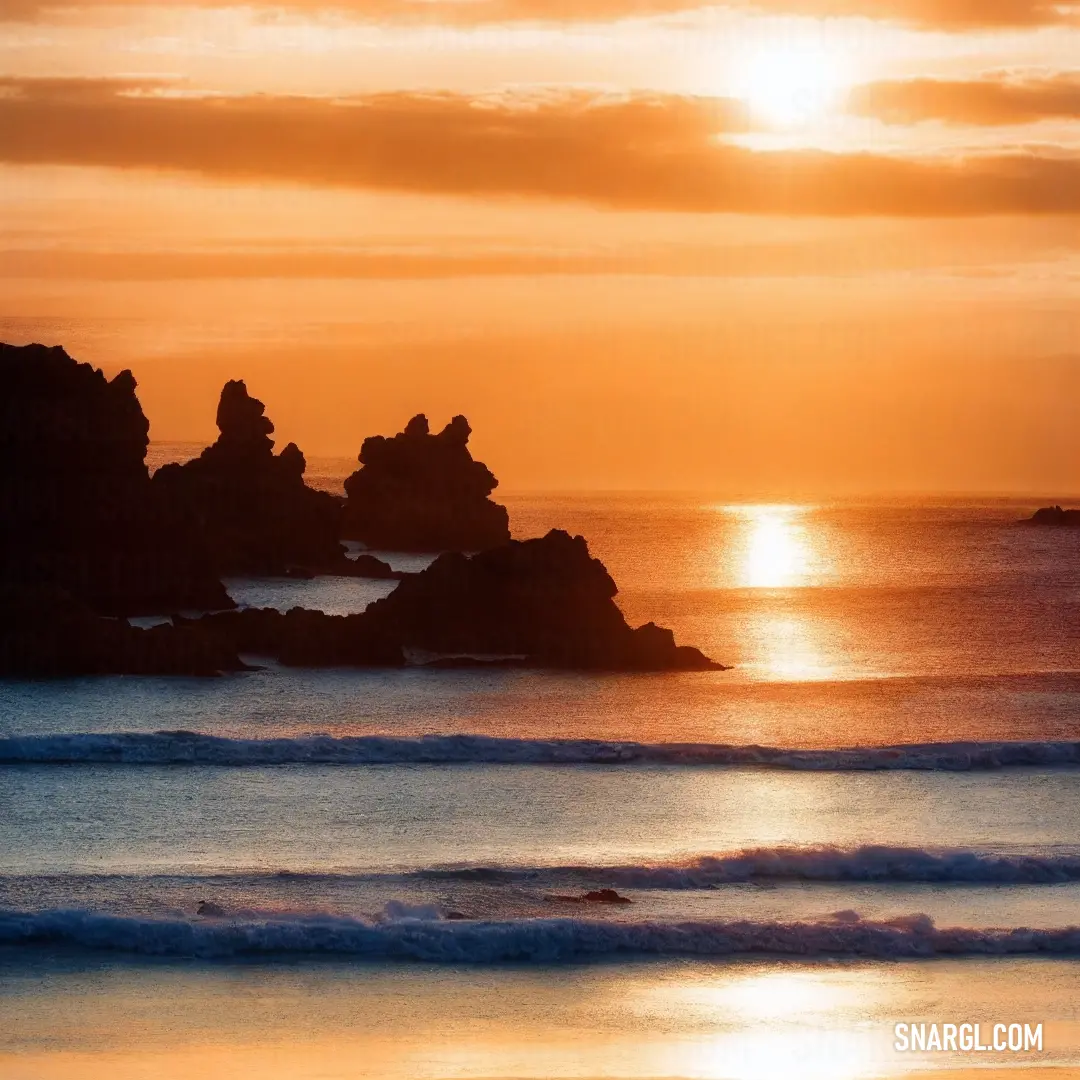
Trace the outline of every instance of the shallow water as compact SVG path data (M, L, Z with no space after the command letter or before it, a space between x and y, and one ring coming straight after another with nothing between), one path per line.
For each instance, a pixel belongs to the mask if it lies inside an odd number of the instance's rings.
M0 993L9 1023L0 1028L0 1067L10 1080L87 1080L105 1075L118 1080L191 1080L212 1076L339 1080L363 1075L438 1080L469 1076L539 1078L812 1078L891 1076L965 1065L1065 1065L1080 1062L1080 967L1037 959L941 961L930 964L794 963L785 961L617 963L571 969L380 966L303 961L284 966L162 962L122 963L43 953L30 964L0 952ZM1001 1018L1044 1024L1048 1053L978 1056L899 1054L893 1048L893 1023L938 1021L944 1008L950 1017L989 1025Z

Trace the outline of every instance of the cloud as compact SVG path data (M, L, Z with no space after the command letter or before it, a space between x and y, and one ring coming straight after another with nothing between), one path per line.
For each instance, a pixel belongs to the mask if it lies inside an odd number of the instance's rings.
M1055 0L729 0L725 3L714 0L178 0L186 6L212 8L239 6L305 13L335 13L366 20L470 26L526 22L547 23L598 22L686 13L717 7L728 7L772 14L863 17L929 28L955 30L984 27L1033 27L1077 22L1077 5ZM41 19L86 14L99 7L147 6L144 0L4 0L0 21Z
M1072 23L1076 21L1077 13L1075 5L1047 0L747 0L745 5L776 14L792 14L823 17L850 16L897 22L929 29L961 30L983 28L1019 28Z
M258 280L444 280L466 277L592 277L606 275L681 278L860 278L869 274L911 270L932 271L956 277L1012 277L1027 263L1058 264L1069 250L1078 246L1066 236L1049 243L1025 236L1026 248L1018 253L1010 244L991 253L1009 261L987 265L964 262L979 253L960 253L921 234L906 243L891 235L886 243L853 243L843 236L786 242L722 243L709 246L632 246L626 249L586 250L398 251L328 250L293 248L267 251L165 250L89 250L58 247L0 248L0 279L58 279L103 281Z
M670 96L564 94L519 98L391 93L337 100L296 97L194 97L102 80L0 80L0 160L12 164L54 164L185 171L216 178L286 182L420 193L578 201L618 209L806 215L965 216L1003 214L1074 214L1080 212L1080 159L1020 152L938 159L806 151L756 152L722 142L721 134L742 124L730 102Z
M1080 73L1070 72L1050 76L1022 78L993 75L974 80L953 81L924 78L873 83L857 88L850 100L850 106L855 111L891 122L905 124L927 120L937 120L959 124L982 125L1001 125L1022 124L1055 118L1080 119Z

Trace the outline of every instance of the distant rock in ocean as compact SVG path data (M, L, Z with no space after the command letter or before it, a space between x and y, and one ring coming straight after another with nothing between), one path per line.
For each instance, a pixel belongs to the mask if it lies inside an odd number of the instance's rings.
M205 531L216 566L222 575L295 576L308 572L357 575L358 567L347 559L339 538L342 503L336 496L307 487L303 478L307 461L293 442L274 455L273 426L261 401L250 396L243 381L229 381L222 390L216 418L220 434L216 442L188 463L165 465L154 474L153 485L163 497L193 514Z
M1025 524L1062 527L1080 527L1080 509L1064 509L1060 506L1052 506L1040 509L1030 518L1025 520Z
M61 347L0 345L0 585L57 587L98 613L121 615L168 611L180 608L221 609L232 605L185 510L157 496L144 463L149 427L135 393L136 381L128 370L110 380L98 369L76 362Z
M465 416L456 416L439 434L431 434L426 416L416 415L402 432L390 438L376 436L365 439L359 458L362 467L345 481L347 500L342 536L376 549L420 552L477 551L507 542L510 538L507 510L489 498L498 481L484 464L473 459L468 447L471 430Z
M585 539L554 530L541 539L513 541L471 556L446 552L424 571L406 577L395 591L360 614L344 617L297 609L284 614L270 610L227 612L184 623L222 636L227 647L237 652L269 655L295 666L398 666L408 653L457 658L456 666L482 666L497 658L512 658L519 666L554 669L608 671L721 670L721 666L691 647L676 645L671 631L649 624L632 630L614 601L617 588L601 562L590 556Z

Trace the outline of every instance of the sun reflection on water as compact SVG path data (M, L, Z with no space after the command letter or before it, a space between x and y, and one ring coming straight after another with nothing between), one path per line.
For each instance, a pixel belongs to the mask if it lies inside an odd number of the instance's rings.
M751 665L755 677L783 681L805 681L837 678L838 672L826 647L824 627L807 613L809 608L792 592L822 583L828 575L825 540L816 530L811 506L791 504L728 505L721 508L730 525L725 531L724 579L737 589L747 590L741 639L753 643L752 654L761 659Z
M811 617L798 613L778 615L769 611L752 615L747 625L748 637L755 642L761 661L755 666L766 678L784 681L805 681L834 679L838 676L837 670L824 650L819 628Z
M678 1074L715 1080L786 1080L790 1077L848 1080L881 1075L883 1041L879 1034L859 1030L852 1022L870 1003L864 998L868 989L873 997L875 987L841 973L823 970L773 970L742 975L726 973L714 982L691 982L664 988L669 1006L683 1010L711 1033L683 1046Z
M796 505L771 504L738 506L725 508L738 522L739 529L736 540L739 558L738 572L740 585L749 588L774 589L791 588L810 584L816 567L817 558L812 546L805 518L808 508Z

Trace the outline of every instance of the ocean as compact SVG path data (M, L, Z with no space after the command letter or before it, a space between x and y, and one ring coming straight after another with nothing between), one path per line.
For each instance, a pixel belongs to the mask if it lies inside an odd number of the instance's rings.
M1080 532L1020 526L1040 501L958 500L764 505L691 495L507 495L515 537L561 528L585 535L620 587L618 601L632 624L653 620L732 668L725 672L606 675L507 670L295 671L252 658L260 669L214 679L114 678L0 682L0 1075L17 1080L96 1077L451 1078L871 1077L980 1066L1080 1066ZM892 1047L895 1022L1043 1023L1043 1053L899 1053ZM358 612L395 583L323 578L227 582L239 604ZM312 462L312 481L335 490L350 463ZM614 888L629 904L581 903L585 891ZM425 559L387 554L396 567L415 570Z

